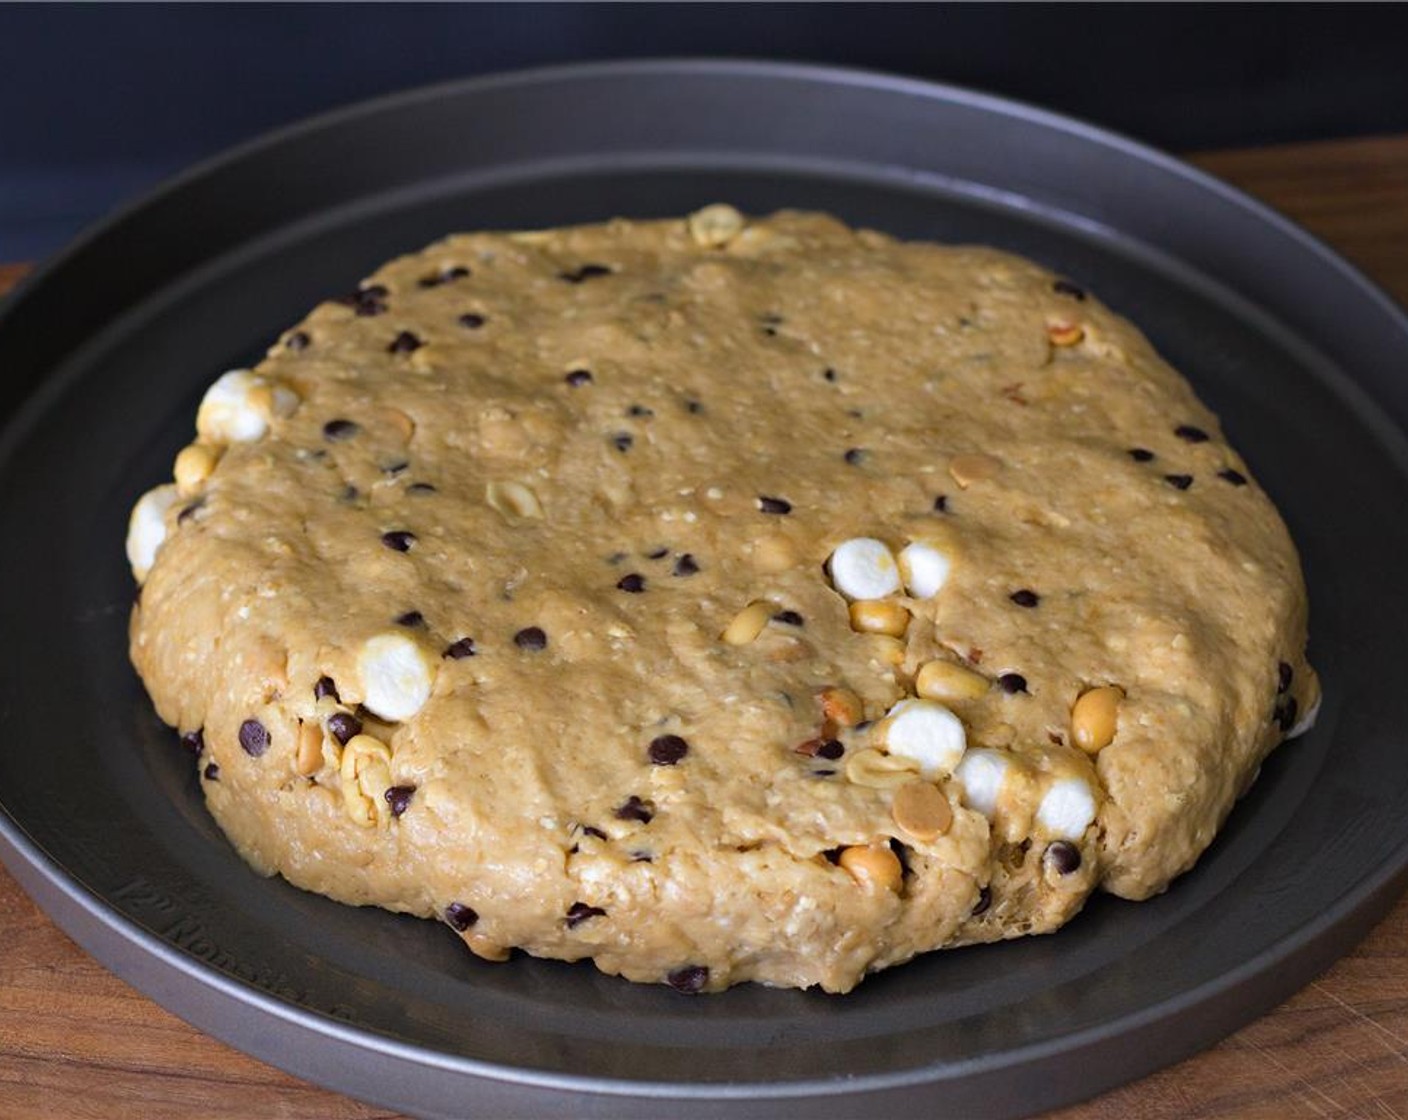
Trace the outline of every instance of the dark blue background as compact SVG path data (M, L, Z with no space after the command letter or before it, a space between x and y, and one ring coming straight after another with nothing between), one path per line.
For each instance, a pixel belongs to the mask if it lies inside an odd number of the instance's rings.
M112 207L194 160L301 116L387 91L478 73L579 59L655 55L725 55L801 59L877 68L959 83L1043 104L1178 150L1408 129L1408 9L1402 6L1080 5L291 5L0 6L0 261L44 256Z

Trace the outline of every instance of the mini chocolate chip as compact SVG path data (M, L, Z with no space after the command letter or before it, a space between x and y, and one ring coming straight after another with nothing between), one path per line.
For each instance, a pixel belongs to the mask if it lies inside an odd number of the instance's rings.
M1025 677L1015 672L1009 672L998 676L997 683L1007 694L1027 693L1028 689Z
M185 506L178 515L177 519L178 525L183 524L195 515L194 514L205 505L206 498L202 495Z
M350 713L344 712L334 712L326 719L326 727L340 745L344 745L353 738L362 733L363 726L360 720Z
M772 614L772 621L784 625L799 627L805 626L805 621L803 617L799 612L789 609L785 609Z
M403 530L385 532L380 539L386 547L399 552L408 552L417 538L413 533Z
M901 867L902 876L907 876L911 874L910 851L909 847L896 838L891 837L887 845L896 857Z
M1137 462L1147 462L1152 461L1155 457L1154 452L1144 448L1133 448L1127 452L1131 459Z
M1058 278L1052 283L1053 291L1059 294L1065 295L1079 301L1084 301L1087 297L1084 289L1072 282L1064 278Z
M252 719L247 719L239 727L238 738L241 746L248 755L256 758L262 756L267 750L270 744L270 736L268 731L260 721Z
M1024 608L1036 608L1040 601L1040 596L1035 592L1029 589L1020 589L1010 594L1009 599L1015 604Z
M1194 480L1193 476L1185 474L1172 474L1164 476L1165 482L1179 490L1187 490L1192 484Z
M790 502L782 498L763 496L759 496L757 500L759 510L763 513L777 515L789 515L793 508Z
M567 928L572 929L593 917L606 916L607 910L578 901L573 903L566 913L565 917Z
M1227 468L1217 472L1216 476L1234 486L1245 486L1248 481L1245 475L1233 468Z
M992 899L991 887L985 886L980 889L978 900L971 911L971 916L977 917L987 912L991 905Z
M397 460L381 466L380 469L383 474L393 477L402 473L407 470L409 466L409 462L405 460Z
M763 334L768 337L776 337L778 333L777 329L772 326L765 326L762 330Z
M542 629L536 626L532 626L520 630L514 636L514 644L522 649L529 651L543 651L547 645L547 635Z
M679 577L687 577L698 573L700 569L698 564L690 553L685 553L678 558L673 568L673 575Z
M821 743L816 749L816 757L834 761L842 757L845 752L845 746L837 739L828 739Z
M476 313L466 313L459 316L457 321L459 325L467 329L476 330L484 326L486 319L483 315Z
M634 438L630 433L618 432L611 437L611 441L618 451L623 452L628 451L633 444Z
M347 484L339 495L339 499L346 503L351 503L357 501L360 496L360 491L355 485Z
M948 500L946 495L939 495L934 498L932 508L934 512L944 513L948 512Z
M646 586L645 577L638 573L630 573L620 579L616 585L618 590L634 594L644 593Z
M824 370L822 375L825 380L829 382L836 382L838 377L837 371L833 368L828 367Z
M199 756L204 750L203 728L182 734L180 741L182 746L194 756Z
M334 681L331 677L325 675L320 677L314 686L313 693L316 699L321 699L325 697L330 697L336 702L340 702L340 697Z
M662 559L667 556L669 552L668 548L660 547L646 553L646 558L652 560L657 560Z
M667 734L654 738L649 745L648 755L652 764L662 766L674 765L683 759L688 752L689 746L686 740L679 735Z
M425 621L423 614L417 610L410 610L396 617L393 621L398 625L410 628L414 628L422 626Z
M653 863L653 857L651 853L643 850L635 850L630 853L632 862L638 862Z
M390 787L384 791L383 795L390 808L391 814L394 818L399 818L406 810L416 789L415 785L403 785Z
M1184 441L1191 443L1198 443L1207 442L1210 438L1204 430L1192 425L1180 425L1174 429L1174 434Z
M1275 720L1279 729L1283 735L1288 734L1295 727L1298 711L1298 702L1294 696L1285 696L1277 706L1275 712Z
M477 652L472 638L466 637L457 640L449 645L441 655L445 658L459 660L474 656Z
M608 834L599 828L589 825L585 825L581 827L583 832L586 835L592 836L604 841L609 839Z
M351 439L360 432L360 425L348 419L338 418L325 423L322 430L325 439L335 442Z
M424 482L417 482L409 485L406 489L408 494L422 494L433 493L438 490L434 485Z
M305 332L300 330L292 333L286 339L285 344L288 349L295 351L301 351L305 349L310 345L311 337Z
M645 406L634 404L627 408L626 414L628 417L639 418L649 418L654 416L653 410Z
M1048 846L1043 857L1044 861L1055 871L1061 875L1067 875L1078 869L1081 865L1082 859L1080 851L1075 845L1063 840L1057 840Z
M339 301L353 308L356 315L363 317L380 315L388 310L386 299L389 293L384 285L375 284L360 287L352 294L343 298Z
M389 353L395 354L410 353L418 349L424 344L420 338L412 332L404 330L399 332L387 348Z
M580 284L587 280L612 274L612 269L603 265L594 263L582 264L577 270L559 272L559 278L569 283Z
M652 805L635 795L630 795L624 803L614 810L614 816L621 820L635 820L647 825L653 818L654 814Z
M690 965L670 971L666 977L667 983L676 990L685 994L696 994L703 990L709 979L709 968L701 965Z
M564 380L569 386L578 387L591 383L593 380L593 376L589 370L580 368L569 371L565 376Z
M853 466L861 464L867 456L865 449L859 448L851 448L844 453L843 458L846 463Z
M685 402L685 408L688 413L695 415L700 414L703 410L703 405L700 401L693 399L687 399Z
M453 902L444 909L444 917L447 923L459 932L464 932L476 924L479 919L478 913L472 908L460 902Z
M1278 695L1287 692L1293 680L1293 670L1290 664L1283 661L1278 663L1277 670L1277 677L1278 679L1277 690Z
M418 283L421 288L433 288L442 284L467 277L472 274L468 268L459 264L442 270L440 273L421 278Z
M219 780L219 773L220 769L218 763L210 762L204 769L203 774L204 778L211 781L215 781Z

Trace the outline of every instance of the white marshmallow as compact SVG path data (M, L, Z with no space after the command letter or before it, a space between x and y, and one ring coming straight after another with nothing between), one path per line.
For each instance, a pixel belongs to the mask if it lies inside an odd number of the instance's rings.
M1079 840L1096 816L1096 805L1094 797L1086 781L1080 778L1064 778L1054 782L1043 797L1038 807L1036 818L1039 824L1056 835L1071 840Z
M985 748L977 748L967 752L955 771L955 777L964 785L964 801L967 806L991 818L996 810L998 798L1011 768L1010 759L1001 751Z
M875 600L897 592L901 589L900 576L894 556L884 542L871 538L853 538L844 542L835 549L827 563L834 587L843 595L854 600Z
M283 386L271 386L269 382L246 369L228 371L215 381L206 392L198 409L196 425L200 435L209 442L225 444L258 440L268 431L269 412L282 417L290 416L296 409L300 400L295 393Z
M292 390L284 386L278 385L273 388L272 396L273 400L272 406L274 414L283 419L292 416L301 402L301 398Z
M912 542L901 551L898 558L898 567L908 593L915 599L928 599L936 595L946 582L951 566L950 558L933 545L922 542Z
M966 746L966 736L963 725L956 715L934 700L908 699L899 702L891 709L882 725L885 746L890 754L910 759L918 763L921 776L931 780L951 773L963 757Z
M403 721L415 715L430 697L434 669L415 641L399 633L384 633L369 639L358 655L358 669L361 679L364 705L377 715L389 721Z
M145 579L166 536L165 513L178 500L178 488L174 485L168 484L157 487L143 495L135 505L130 515L126 543L126 553L135 578L139 583Z

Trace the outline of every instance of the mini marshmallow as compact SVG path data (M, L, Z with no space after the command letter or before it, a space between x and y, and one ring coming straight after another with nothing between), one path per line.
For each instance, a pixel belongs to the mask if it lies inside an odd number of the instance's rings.
M1038 807L1036 818L1040 825L1055 835L1072 840L1079 840L1096 816L1096 805L1094 797L1086 781L1080 778L1064 778L1054 782L1043 797Z
M157 487L143 495L131 511L126 541L126 553L135 578L140 582L145 579L166 536L165 512L178 500L178 488L174 485L168 484Z
M415 715L429 698L432 684L432 667L416 642L403 634L385 633L369 639L358 655L358 669L361 679L365 706L377 715L389 721L404 721Z
M899 702L890 710L881 726L885 746L890 754L906 758L918 763L921 776L930 780L950 774L963 757L966 746L966 736L963 725L956 715L938 702L920 699L907 699Z
M922 542L912 542L901 551L898 558L898 567L908 593L915 599L931 599L945 585L951 566L951 560L945 554L933 545Z
M1286 739L1293 739L1309 731L1316 722L1322 706L1323 694L1317 696L1313 703L1293 726L1287 734Z
M204 396L198 410L196 426L200 435L209 442L225 444L258 440L267 432L270 414L285 417L291 415L299 403L299 397L286 387L275 386L248 370L240 369L226 372L211 385Z
M853 538L844 542L835 549L827 564L835 589L848 598L855 600L875 600L897 592L901 589L900 575L893 554L883 542L872 538Z
M964 804L990 818L996 811L998 798L1011 768L1011 760L1000 751L986 748L977 748L967 752L955 771L955 777L964 784Z

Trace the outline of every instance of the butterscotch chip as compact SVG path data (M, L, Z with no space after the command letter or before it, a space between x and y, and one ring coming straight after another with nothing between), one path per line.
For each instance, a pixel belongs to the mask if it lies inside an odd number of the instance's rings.
M952 809L941 791L932 783L921 781L912 781L896 789L891 809L895 822L905 833L921 841L931 841L949 830L953 819Z
M1138 332L1085 290L1004 252L901 242L810 213L753 218L716 206L692 218L451 237L391 263L279 335L256 367L225 372L202 398L194 446L135 508L127 548L141 591L130 652L162 718L204 744L191 758L211 814L256 869L341 900L441 920L481 956L586 959L633 980L710 993L744 981L844 992L883 964L939 948L1057 929L1098 889L1144 898L1193 865L1264 755L1313 716L1320 689L1305 659L1306 605L1294 549L1278 516L1211 414Z

